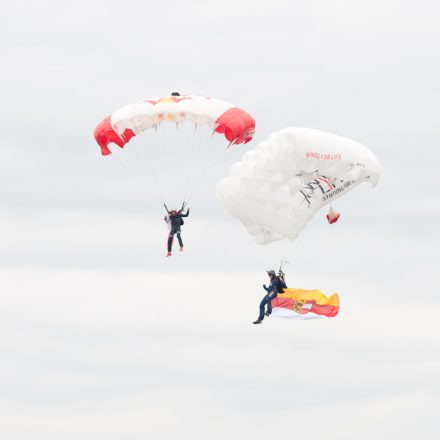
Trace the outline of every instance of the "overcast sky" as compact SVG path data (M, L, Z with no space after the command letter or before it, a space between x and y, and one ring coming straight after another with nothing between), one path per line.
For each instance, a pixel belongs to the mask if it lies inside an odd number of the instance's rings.
M0 218L0 437L5 440L186 439L300 438L322 440L439 439L438 410L440 406L439 241L440 204L438 186L440 94L439 7L435 1L229 1L29 1L3 1L0 17L1 70ZM364 183L334 205L343 214L337 224L328 226L323 209L295 241L258 247L239 223L228 216L215 200L215 185L232 163L276 130L291 126L311 127L350 137L368 146L381 161L383 178L375 189ZM92 135L96 124L120 106L149 96L164 96L175 90L226 99L253 114L258 125L252 143L225 151L223 143L207 134L215 159L199 177L196 171L206 157L204 131L160 129L159 133L135 139L124 152L103 159ZM334 319L306 322L272 319L253 327L267 269L278 265L281 258L288 259L288 285L340 293L341 313ZM186 251L166 260L163 200L176 205L182 198L181 174L197 177L188 196L192 212L183 229ZM184 157L171 153L165 167L159 154L167 148L179 148L179 143L203 147L183 166Z

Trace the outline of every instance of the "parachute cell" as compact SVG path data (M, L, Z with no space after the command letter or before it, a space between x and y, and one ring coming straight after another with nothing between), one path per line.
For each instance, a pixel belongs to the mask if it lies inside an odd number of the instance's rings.
M226 211L242 222L257 243L264 244L285 238L294 240L312 217L321 207L346 194L363 181L368 181L375 186L380 178L380 165L373 153L364 146L352 140L332 134L307 128L286 128L273 134L253 150L244 154L241 161L234 164L230 169L228 177L219 182L217 186L217 196Z

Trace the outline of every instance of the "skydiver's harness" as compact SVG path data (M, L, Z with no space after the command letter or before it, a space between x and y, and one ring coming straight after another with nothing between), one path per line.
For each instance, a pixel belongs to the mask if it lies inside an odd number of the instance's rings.
M184 221L181 215L187 204L184 200L181 209L175 213L177 214L172 216L171 213L167 207L165 203L164 202L164 206L167 212L168 216L166 218L165 216L165 220L170 226L170 234L172 234L180 232L180 227L184 225Z
M180 217L176 215L177 216L170 216L166 217L166 222L169 223L170 227L170 231L174 231L176 232L180 231L180 226L184 225L184 220Z
M277 284L278 286L278 281L277 277L274 277L271 281L269 287L267 287L264 285L263 287L266 291L269 296L271 296L271 294L274 294L273 298L274 297L277 295L278 291Z
M269 296L272 292L274 294L274 298L279 293L283 293L284 289L288 287L287 286L285 280L285 274L282 269L284 264L288 263L290 262L285 262L281 261L281 263L277 276L276 276L272 279L269 287L268 288L264 287L268 294Z
M269 287L264 287L266 291L269 295L273 293L275 297L278 293L283 293L283 290L288 287L287 286L283 278L280 275L276 276L272 279L270 284Z

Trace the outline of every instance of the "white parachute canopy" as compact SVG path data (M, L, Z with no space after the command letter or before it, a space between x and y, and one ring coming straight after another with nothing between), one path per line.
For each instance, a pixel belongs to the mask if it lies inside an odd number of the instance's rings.
M294 240L312 217L321 207L346 194L363 181L371 182L373 186L377 185L381 174L379 162L373 153L364 146L352 140L326 132L305 128L285 128L271 135L253 150L244 154L240 162L235 163L229 170L229 176L220 181L217 186L217 196L224 209L242 222L257 243L264 244L285 238Z

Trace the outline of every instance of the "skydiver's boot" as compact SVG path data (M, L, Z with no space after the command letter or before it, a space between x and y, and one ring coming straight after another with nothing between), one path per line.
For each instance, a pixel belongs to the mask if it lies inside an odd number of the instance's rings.
M171 252L168 252L166 256L166 257L170 257L172 255Z
M257 320L252 323L254 324L261 324L263 321L259 319L257 319Z
M183 252L184 249L182 245L180 248L180 252Z

